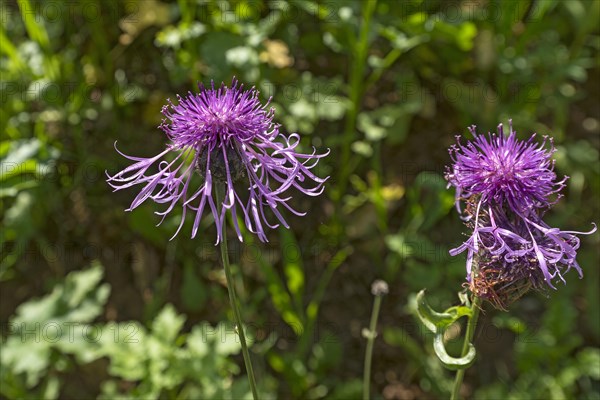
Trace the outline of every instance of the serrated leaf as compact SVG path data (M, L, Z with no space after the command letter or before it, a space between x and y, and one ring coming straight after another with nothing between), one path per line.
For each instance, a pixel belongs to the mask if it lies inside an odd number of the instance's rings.
M67 303L69 307L74 307L82 303L85 297L97 287L103 276L103 271L102 267L98 261L94 261L89 268L76 274L69 274L67 277L65 291L68 294L67 299Z
M154 336L166 342L173 342L179 333L185 321L185 317L177 314L173 305L167 303L152 323L152 332Z

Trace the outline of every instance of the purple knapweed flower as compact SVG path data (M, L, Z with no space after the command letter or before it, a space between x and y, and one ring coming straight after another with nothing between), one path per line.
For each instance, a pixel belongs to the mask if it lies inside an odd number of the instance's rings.
M133 210L148 199L168 206L164 211L155 213L165 218L179 203L183 209L180 224L173 237L179 233L188 212L194 214L191 238L196 236L204 210L209 207L216 223L218 244L223 239L222 226L227 210L231 212L237 236L242 242L242 235L237 222L237 211L241 210L245 226L262 241L267 241L265 227L276 228L278 224L267 221L265 208L270 209L280 223L289 228L280 210L280 205L297 215L305 215L288 205L288 190L293 187L312 197L322 193L326 179L319 178L310 171L320 159L328 154L302 153L298 151L300 138L298 134L285 135L279 132L279 125L273 122L274 108L266 109L270 101L263 105L258 98L259 93L254 87L245 91L234 77L231 87L223 85L216 90L213 82L210 89L199 83L199 93L190 93L184 97L177 96L178 104L169 101L161 110L165 118L159 128L165 132L170 142L160 154L149 158L132 157L116 151L134 163L113 176L109 175L107 181L116 191L139 185L143 186L128 210ZM217 205L215 194L217 185L221 185L222 203ZM233 187L238 181L238 188Z
M535 135L524 141L518 140L511 124L508 136L504 135L502 123L498 127L498 134L478 135L474 125L469 129L475 140L463 144L457 136L457 144L449 148L453 164L447 168L445 178L456 190L456 205L460 212L461 202L465 202L465 221L472 232L468 240L449 252L454 256L467 250L467 280L482 293L481 279L485 279L485 286L496 294L518 282L526 282L529 287L541 288L542 281L553 288L552 279L558 276L564 283L563 274L574 267L582 277L582 271L576 261L576 253L581 241L574 235L595 233L596 226L589 232L564 231L548 226L542 219L543 215L561 196L559 192L563 188L568 177L558 180L554 171L554 161L551 157L555 150L552 139L545 137L539 145L534 139ZM480 278L479 282L473 282L474 275ZM476 271L472 271L474 262Z

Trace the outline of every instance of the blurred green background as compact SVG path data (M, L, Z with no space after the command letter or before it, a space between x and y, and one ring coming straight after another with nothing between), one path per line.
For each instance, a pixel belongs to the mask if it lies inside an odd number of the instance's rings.
M266 245L248 235L244 247L232 239L230 245L249 330L256 373L264 398L359 399L365 342L361 332L368 324L372 305L371 282L382 277L391 287L383 302L373 360L372 398L425 399L448 397L452 374L442 369L431 348L431 339L417 321L410 304L416 292L427 287L430 304L439 310L458 303L457 292L465 281L464 257L449 258L447 250L463 241L465 231L453 206L453 194L442 179L449 145L473 123L484 133L511 118L522 139L534 132L555 137L557 174L571 176L563 199L546 217L550 225L573 230L589 230L591 221L600 222L600 2L579 0L373 1L137 1L87 0L78 2L9 0L0 3L1 143L0 199L2 211L0 278L0 322L2 329L0 396L7 398L246 398L250 395L233 326L211 218L204 218L199 239L189 240L190 223L170 242L180 217L174 213L157 229L156 204L148 203L127 214L135 190L111 193L103 171L117 172L128 164L112 147L117 139L123 152L138 156L156 155L165 145L165 135L157 128L166 99L195 90L197 82L230 82L233 76L260 89L264 101L271 96L283 132L300 132L304 149L332 150L318 167L318 174L332 179L320 198L294 196L293 205L310 213L305 218L288 217L292 229L271 231ZM599 234L583 237L578 259L586 275L580 280L573 270L557 291L528 294L504 313L485 306L475 341L479 356L475 366L467 371L463 395L471 399L600 399L600 361ZM450 351L458 352L462 343L458 325L446 335Z

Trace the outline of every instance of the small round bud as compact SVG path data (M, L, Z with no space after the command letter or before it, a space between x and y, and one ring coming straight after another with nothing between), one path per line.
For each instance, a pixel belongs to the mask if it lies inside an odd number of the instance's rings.
M382 280L377 280L375 281L374 281L371 287L371 291L374 296L383 296L389 293L389 288L387 282L386 282Z

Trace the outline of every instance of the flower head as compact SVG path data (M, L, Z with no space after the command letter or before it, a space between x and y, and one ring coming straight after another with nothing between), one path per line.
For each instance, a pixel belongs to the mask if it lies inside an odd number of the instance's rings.
M501 124L498 128L498 134L478 135L474 126L469 128L475 139L471 142L451 147L450 152L453 163L447 170L445 176L450 186L456 187L456 203L459 210L461 203L465 202L464 219L472 232L468 240L450 252L454 256L467 250L467 278L474 294L490 299L500 308L504 307L530 287L541 289L544 283L554 289L552 280L557 277L564 282L563 274L572 268L576 269L581 277L582 271L576 261L576 253L581 243L576 234L589 234L595 232L596 226L589 232L562 231L547 225L542 219L544 212L554 204L560 196L559 192L565 185L566 177L559 181L554 173L553 146L545 146L553 140L545 138L539 146L534 140L535 135L526 141L518 141L511 123L509 136L505 136Z
M301 153L298 149L300 139L298 134L285 135L279 132L279 125L273 122L274 109L262 104L258 97L259 93L254 87L247 91L234 79L230 88L226 86L206 88L200 83L198 93L190 93L184 97L177 96L177 104L170 102L161 109L165 118L159 127L165 132L170 142L163 151L154 157L144 158L128 156L117 150L121 155L134 162L128 167L107 179L115 191L138 185L143 186L128 210L134 209L150 198L157 203L167 205L165 210L155 213L165 218L179 203L183 209L180 224L173 237L177 235L184 223L187 213L193 214L192 238L196 236L204 211L209 208L216 222L217 242L223 240L222 225L227 211L231 212L238 239L243 240L237 220L239 210L247 228L266 242L265 227L274 228L280 223L289 227L280 211L280 205L297 215L304 215L288 205L288 190L293 187L308 196L316 196L323 192L325 179L321 179L311 172L320 158L329 154ZM278 222L268 222L266 209L270 209ZM215 191L224 192L218 203ZM238 190L233 186L237 181L239 186Z
M474 194L480 195L483 202L506 205L516 211L525 212L533 208L546 208L554 204L558 198L552 199L564 186L567 177L557 182L554 170L554 162L551 158L555 150L552 139L545 138L541 144L534 142L535 134L526 141L518 141L511 122L509 135L505 137L502 124L498 125L498 134L477 135L475 125L468 128L475 139L464 145L460 143L460 136L457 137L457 145L452 146L450 151L453 162L452 168L447 171L447 181L457 189L457 197L469 197ZM550 149L545 145L550 141Z

